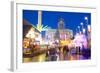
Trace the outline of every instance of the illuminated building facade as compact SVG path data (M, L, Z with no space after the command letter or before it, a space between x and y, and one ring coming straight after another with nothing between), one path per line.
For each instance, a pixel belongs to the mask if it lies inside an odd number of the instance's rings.
M48 29L46 32L45 37L46 39L51 40L56 40L56 39L61 40L65 40L69 39L73 37L73 31L69 29L61 30L59 30L59 35L57 35L57 31L58 33L57 29ZM58 38L59 36L59 39Z
M54 41L56 40L63 41L70 39L73 37L73 31L69 29L67 29L66 30L64 21L61 17L58 22L58 28L54 29L50 29L46 30L45 37L46 39Z

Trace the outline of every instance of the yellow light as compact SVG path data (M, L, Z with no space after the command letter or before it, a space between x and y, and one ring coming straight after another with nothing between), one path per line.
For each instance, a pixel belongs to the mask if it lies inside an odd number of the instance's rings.
M26 36L26 37L31 38L35 38L35 33L33 28L31 28L28 32Z

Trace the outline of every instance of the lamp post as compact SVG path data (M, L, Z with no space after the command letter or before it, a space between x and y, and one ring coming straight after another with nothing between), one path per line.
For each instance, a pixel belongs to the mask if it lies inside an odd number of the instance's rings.
M88 32L88 38L90 41L91 37L91 26L89 25L87 26L88 30L87 28Z
M87 45L90 49L91 45L91 43L90 45L91 41L91 27L88 22L88 17L85 17L86 23L87 24L86 29L87 39L87 43L88 41Z
M85 28L82 29L83 33L84 35L86 31L86 29Z
M78 26L79 34L80 32L80 26Z
M84 29L83 25L84 25L82 21L80 24L82 28L82 32L83 34L83 29Z
M88 28L88 32L91 32L91 26L89 25L86 27Z
M83 18L86 20L86 35L88 35L88 17Z
M88 17L83 18L86 20L86 24L88 25Z
M91 27L92 26L88 25L88 47L91 48Z

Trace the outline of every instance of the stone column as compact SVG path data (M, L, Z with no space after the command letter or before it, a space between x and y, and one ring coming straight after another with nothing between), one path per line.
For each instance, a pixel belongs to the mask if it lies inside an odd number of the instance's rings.
M38 13L38 25L42 25L42 11L39 10Z

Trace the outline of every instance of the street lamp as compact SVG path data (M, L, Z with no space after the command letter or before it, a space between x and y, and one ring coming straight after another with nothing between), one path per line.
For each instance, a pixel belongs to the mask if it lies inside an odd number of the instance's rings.
M85 20L88 20L88 17L85 17Z
M88 25L88 17L83 18L86 20L86 24Z
M80 24L82 27L83 29L83 22L80 23Z
M86 31L84 27L82 30L82 31L84 35Z
M78 26L78 29L80 33L80 26Z
M83 22L80 23L80 24L82 28L82 34L83 32Z
M91 26L89 24L88 26L87 29L88 27L88 32L91 32Z
M88 17L83 18L86 20L86 34L88 34Z

